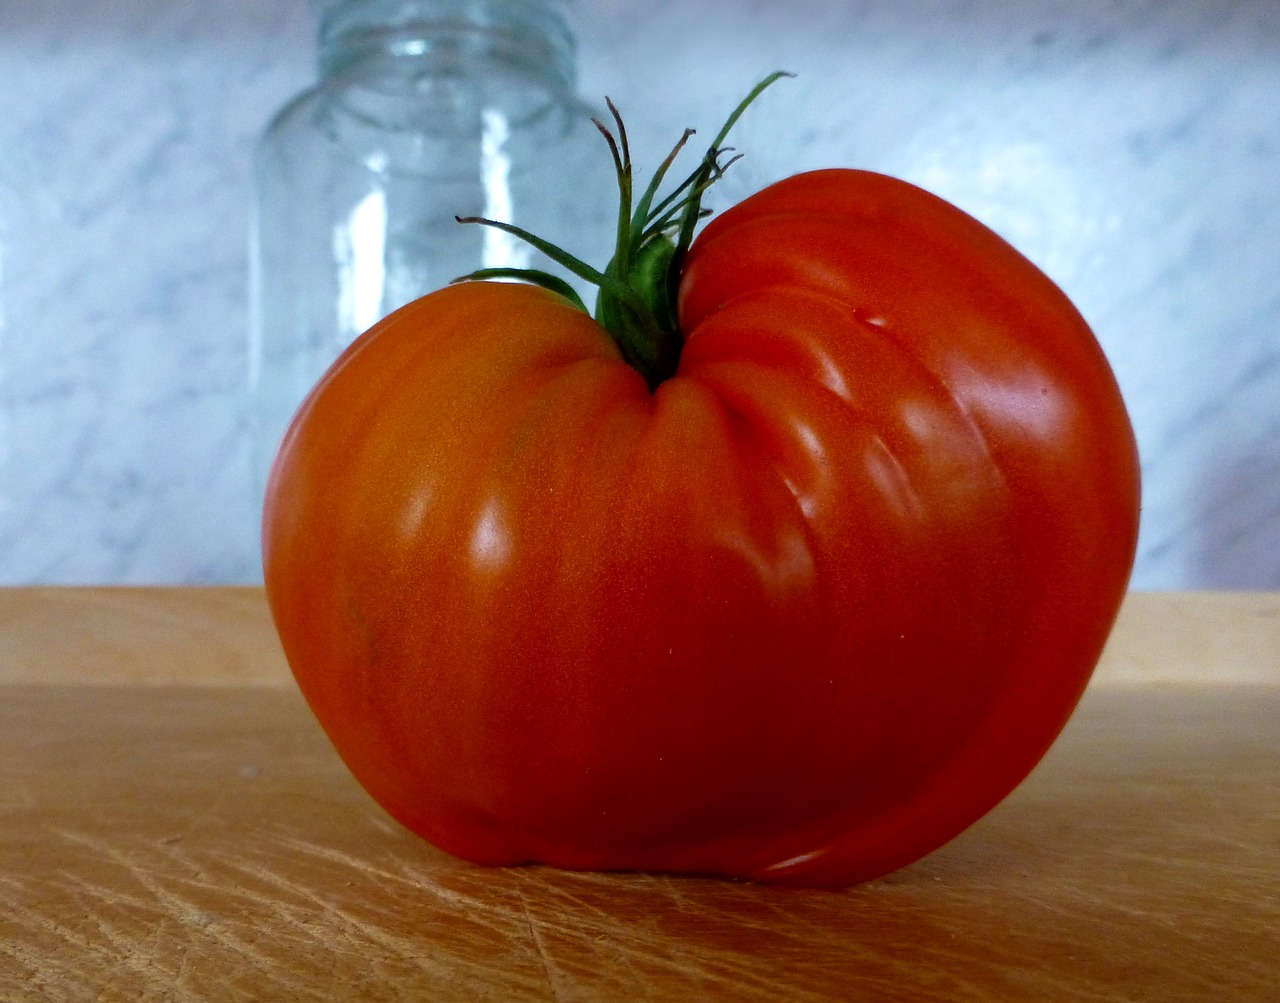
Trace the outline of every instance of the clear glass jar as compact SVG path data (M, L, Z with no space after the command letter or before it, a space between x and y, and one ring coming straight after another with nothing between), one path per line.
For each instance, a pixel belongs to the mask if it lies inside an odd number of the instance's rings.
M553 0L312 0L319 18L319 81L280 110L261 138L255 154L251 252L250 408L255 498L260 500L273 457L288 422L306 393L343 348L373 323L400 306L480 267L552 267L528 246L493 228L458 223L454 217L475 215L516 223L603 267L610 253L616 204L608 151L590 120L593 114L576 96L575 42L562 4ZM588 305L593 291L579 287Z

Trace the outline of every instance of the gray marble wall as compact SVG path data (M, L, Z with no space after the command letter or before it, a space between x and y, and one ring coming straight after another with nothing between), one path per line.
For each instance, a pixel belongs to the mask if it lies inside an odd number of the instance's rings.
M746 116L734 140L748 155L724 182L730 199L799 169L831 165L867 166L927 185L1006 235L1066 289L1095 328L1116 369L1137 429L1145 471L1144 524L1134 585L1144 588L1280 587L1280 4L1272 0L967 0L794 0L786 4L741 0L580 0L575 6L583 94L611 94L627 115L637 151L663 152L686 124L710 129L765 70L784 67L799 73ZM0 0L0 583L240 582L256 578L247 448L239 418L245 373L247 184L250 146L271 112L313 78L313 22L304 0L228 0L190 5L159 0Z

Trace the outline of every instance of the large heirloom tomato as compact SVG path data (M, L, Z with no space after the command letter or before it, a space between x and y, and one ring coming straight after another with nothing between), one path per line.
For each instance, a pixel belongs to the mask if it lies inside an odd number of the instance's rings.
M701 191L720 170L714 147L677 202L655 206L647 191L603 281L599 325L568 297L529 284L465 281L406 306L355 341L308 397L289 430L272 474L264 519L265 585L287 656L307 701L354 775L394 818L446 851L487 865L539 861L562 867L707 872L802 884L851 884L895 869L942 845L993 807L1028 774L1065 724L1096 663L1126 587L1137 534L1139 479L1134 437L1112 373L1090 329L1061 292L1017 251L962 211L909 184L870 172L833 170L791 176L721 214L688 245ZM653 331L678 333L675 349L633 344ZM624 144L619 163L628 202L630 165Z

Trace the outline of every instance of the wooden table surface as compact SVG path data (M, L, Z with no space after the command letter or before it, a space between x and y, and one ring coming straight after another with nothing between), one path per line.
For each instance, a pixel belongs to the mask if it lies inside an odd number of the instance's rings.
M448 858L392 823L346 774L291 683L259 591L251 589L10 589L0 595L0 1001L613 1000L1280 1001L1280 594L1133 594L1098 673L1068 729L1038 769L1004 804L947 847L897 874L848 890L791 890L718 880L632 874L573 874L539 867L487 870Z

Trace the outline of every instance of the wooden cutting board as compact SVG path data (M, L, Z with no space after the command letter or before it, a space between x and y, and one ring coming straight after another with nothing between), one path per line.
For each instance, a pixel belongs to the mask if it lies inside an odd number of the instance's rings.
M1097 679L1061 739L1032 777L1001 806L953 843L908 869L861 887L839 891L778 889L720 880L629 874L572 874L539 867L488 870L448 858L391 822L347 775L290 682L257 589L0 590L0 1001L585 1000L1041 1000L1280 1001L1280 594L1131 595Z

